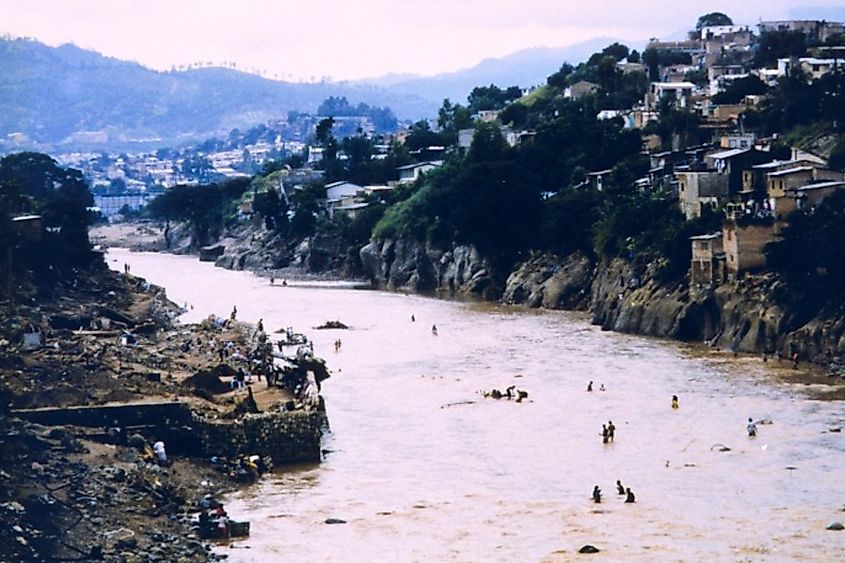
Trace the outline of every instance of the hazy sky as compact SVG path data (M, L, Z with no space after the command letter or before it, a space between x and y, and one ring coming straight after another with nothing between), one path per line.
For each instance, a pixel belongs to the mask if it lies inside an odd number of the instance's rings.
M218 63L235 61L239 68L264 71L265 76L299 80L326 77L337 80L375 76L391 73L432 74L471 66L488 57L499 57L530 46L565 46L596 37L612 37L634 42L673 34L693 27L698 16L711 11L724 11L738 23L754 25L761 19L777 19L800 13L809 3L805 0L743 0L725 1L661 0L381 0L0 0L0 33L32 37L54 46L69 42L121 59L134 60L158 70L200 61ZM845 14L845 0L810 0L809 4L834 8Z

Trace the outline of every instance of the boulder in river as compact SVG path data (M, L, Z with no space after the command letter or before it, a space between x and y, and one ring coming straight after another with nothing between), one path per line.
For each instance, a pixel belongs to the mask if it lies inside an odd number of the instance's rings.
M845 525L842 524L844 523L838 522L833 522L826 527L827 530L836 531L840 531L845 530Z
M587 544L583 546L578 550L579 553L586 554L598 553L601 551L593 545Z

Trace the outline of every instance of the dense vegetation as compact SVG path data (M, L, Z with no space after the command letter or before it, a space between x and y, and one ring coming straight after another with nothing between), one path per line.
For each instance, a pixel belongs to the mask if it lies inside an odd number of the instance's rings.
M237 203L250 184L249 179L237 179L229 181L204 185L189 186L185 185L173 187L150 202L146 210L149 215L168 221L187 221L191 226L194 243L198 246L208 245L219 237L224 227L234 221L237 213Z
M47 278L71 276L73 269L90 266L95 261L89 243L87 230L93 218L90 208L93 204L93 198L81 174L77 170L61 168L50 156L38 153L24 152L0 158L0 244L7 258L13 257L13 268L20 270L27 269ZM40 215L44 231L39 234L27 232L27 228L12 224L12 218L31 214ZM8 262L4 260L0 269L7 272Z
M790 218L789 224L784 230L782 240L770 244L767 249L767 264L775 271L779 272L790 284L790 288L803 298L820 304L834 300L838 301L842 299L845 286L845 212L845 192L838 191L826 199L812 214L794 213Z

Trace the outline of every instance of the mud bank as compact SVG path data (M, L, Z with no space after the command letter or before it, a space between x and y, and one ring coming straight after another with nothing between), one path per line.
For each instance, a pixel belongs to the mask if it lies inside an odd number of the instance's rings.
M222 494L257 478L259 472L242 462L245 455L267 456L277 464L320 460L320 436L326 420L322 403L307 406L296 393L260 381L248 381L245 389L232 389L228 382L239 368L234 356L222 358L222 346L247 350L259 331L243 323L208 321L193 326L174 323L180 309L168 300L163 290L129 273L118 274L101 267L48 287L19 287L14 308L4 302L4 321L0 327L0 443L0 561L61 560L148 561L206 561L220 559L199 536L196 517L203 497ZM166 444L168 460L163 464L150 446L158 440ZM249 520L248 514L232 514L234 519Z

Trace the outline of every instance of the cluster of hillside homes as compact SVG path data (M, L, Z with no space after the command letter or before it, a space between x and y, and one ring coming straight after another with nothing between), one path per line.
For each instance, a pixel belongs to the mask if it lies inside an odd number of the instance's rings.
M605 117L622 117L628 127L642 127L657 117L658 104L668 99L679 108L687 108L700 114L706 127L713 130L715 142L699 146L682 147L676 138L670 151L649 150L651 168L648 175L637 182L642 187L677 194L678 205L688 220L699 217L705 207L726 210L722 231L692 238L692 258L690 281L693 286L714 286L765 267L765 246L776 239L786 223L787 216L797 209L809 212L834 191L845 188L845 176L841 170L830 169L826 160L806 149L792 148L791 158L778 160L768 150L775 139L761 138L743 129L741 115L744 110L760 103L762 96L747 96L738 104L716 105L712 97L723 91L735 80L754 75L770 86L797 69L812 82L831 72L845 72L845 46L830 45L829 39L843 34L845 27L841 22L790 20L758 23L759 36L748 27L730 25L701 28L700 39L672 42L651 41L647 47L687 53L692 61L692 65L677 65L660 68L660 81L652 81L642 103L628 110L603 112ZM753 61L756 43L761 35L773 31L799 31L805 34L808 44L828 44L808 50L816 56L778 59L776 68L755 68ZM608 169L588 174L586 181L599 190L610 174ZM576 97L595 90L596 85L580 83L572 86L569 95ZM697 85L686 80L691 71L707 71L707 85ZM623 62L618 64L623 72L648 72L643 64Z

